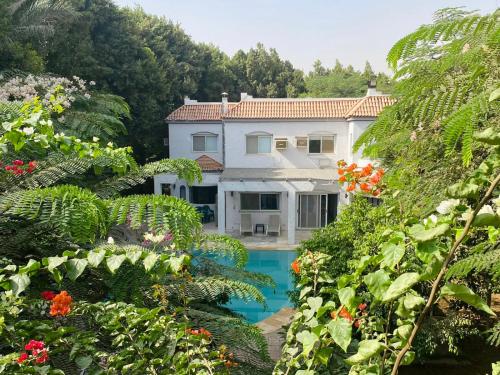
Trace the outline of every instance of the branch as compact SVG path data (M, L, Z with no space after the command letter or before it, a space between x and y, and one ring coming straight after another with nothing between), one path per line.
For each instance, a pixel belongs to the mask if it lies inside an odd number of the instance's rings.
M500 184L500 173L493 181L485 194L473 212L469 217L461 234L456 240L450 250L437 277L433 282L431 292L427 302L414 327L406 344L398 354L392 369L391 375L397 375L399 367L404 356L411 347L414 340L426 316L431 309L435 301L437 293L440 288L440 284L446 272L447 268L453 257L455 252L468 234L473 221L482 207L490 200L496 187Z

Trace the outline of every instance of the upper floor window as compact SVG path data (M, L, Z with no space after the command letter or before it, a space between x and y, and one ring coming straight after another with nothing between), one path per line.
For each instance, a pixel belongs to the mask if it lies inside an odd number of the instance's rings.
M318 153L334 153L334 135L310 135L309 138L309 153L315 154Z
M272 148L272 135L268 134L251 134L246 136L246 153L251 154L270 153Z
M206 134L199 133L192 136L193 140L193 152L217 152L217 135L210 133Z

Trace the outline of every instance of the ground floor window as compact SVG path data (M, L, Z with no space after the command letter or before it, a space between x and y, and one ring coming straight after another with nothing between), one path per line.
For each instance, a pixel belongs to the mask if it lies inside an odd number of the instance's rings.
M190 192L190 202L194 204L215 204L216 202L217 190L217 186L192 186Z
M382 200L380 198L370 197L365 197L372 206L378 206L382 204Z
M170 184L161 184L161 193L162 195L166 195L171 196L172 194L172 185Z
M280 193L241 193L240 196L241 210L251 210L255 211L264 210L279 210Z

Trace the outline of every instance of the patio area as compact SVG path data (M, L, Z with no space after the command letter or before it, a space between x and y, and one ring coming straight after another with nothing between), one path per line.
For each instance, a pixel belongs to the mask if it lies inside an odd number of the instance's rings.
M288 244L288 234L286 230L282 230L279 236L272 234L267 235L260 233L248 234L240 235L239 231L233 231L226 233L241 241L247 249L264 250L291 250L296 248L301 241L311 238L312 230L296 230L296 236L297 244L292 245ZM207 232L217 233L218 229L214 221L209 223L203 224L203 229Z

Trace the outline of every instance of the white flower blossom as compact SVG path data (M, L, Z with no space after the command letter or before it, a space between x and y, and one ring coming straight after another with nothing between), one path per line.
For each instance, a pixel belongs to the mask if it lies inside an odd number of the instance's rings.
M437 212L444 215L445 214L451 213L454 209L456 207L460 204L460 200L458 199L450 199L441 202L436 209Z
M96 84L95 81L91 81L88 83L92 86L94 86Z
M107 240L107 243L110 244L114 244L115 242L113 237L109 236Z
M86 99L90 99L91 95L89 93L85 93L84 96Z
M92 137L93 142L98 142L99 140L99 138L94 136L93 139Z
M32 127L25 127L24 129L23 127L23 132L27 135L32 135L34 132L34 128Z
M163 241L164 239L164 235L161 234L155 235L152 233L148 232L144 234L144 238L147 242L148 241L155 243L159 243Z
M489 205L485 205L479 210L478 215L485 214L489 214L494 215L494 213L493 208Z

